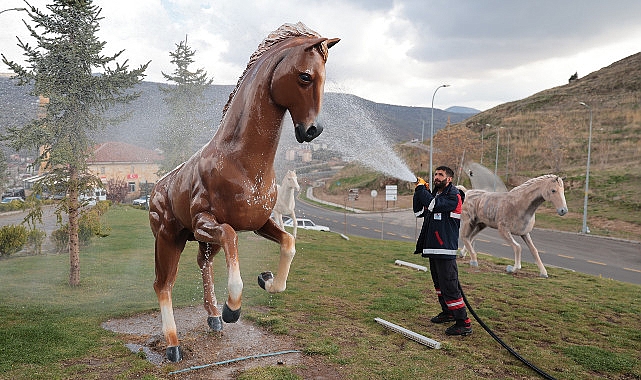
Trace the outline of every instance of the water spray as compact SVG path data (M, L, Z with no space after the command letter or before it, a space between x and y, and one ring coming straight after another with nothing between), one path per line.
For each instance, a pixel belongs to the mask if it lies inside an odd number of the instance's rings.
M335 102L326 101L319 117L331 132L321 138L329 138L328 145L342 154L343 160L348 162L356 161L369 168L384 174L408 182L416 182L416 177L401 158L394 151L390 143L379 130L381 123L376 121L376 116L356 102L354 98L347 97Z

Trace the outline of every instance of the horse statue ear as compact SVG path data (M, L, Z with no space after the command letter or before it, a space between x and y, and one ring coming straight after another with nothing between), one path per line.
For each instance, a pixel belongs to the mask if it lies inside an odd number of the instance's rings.
M327 40L327 45L328 49L335 45L336 44L340 41L340 38L334 38Z
M310 40L305 48L306 51L316 48L323 58L325 62L327 61L328 49L340 41L341 40L337 38L329 39L321 37L319 38L315 38Z

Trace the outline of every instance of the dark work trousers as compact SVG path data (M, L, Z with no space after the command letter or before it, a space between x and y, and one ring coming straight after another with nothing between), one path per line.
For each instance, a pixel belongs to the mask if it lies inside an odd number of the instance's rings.
M438 299L443 311L452 314L457 321L467 320L467 315L465 305L459 285L457 263L455 259L440 259L430 257L429 260L431 275Z

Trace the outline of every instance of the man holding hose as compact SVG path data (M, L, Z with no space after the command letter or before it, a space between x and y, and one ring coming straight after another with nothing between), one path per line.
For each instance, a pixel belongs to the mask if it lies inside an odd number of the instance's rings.
M445 330L446 335L468 335L472 333L471 324L467 314L458 278L458 270L456 261L458 245L461 210L464 196L452 183L454 172L448 166L438 166L435 171L433 181L434 189L430 191L429 186L422 178L418 178L413 200L413 210L416 216L424 218L422 227L414 253L429 258L430 270L433 282L442 311L436 316L431 318L431 322L436 323L456 322Z

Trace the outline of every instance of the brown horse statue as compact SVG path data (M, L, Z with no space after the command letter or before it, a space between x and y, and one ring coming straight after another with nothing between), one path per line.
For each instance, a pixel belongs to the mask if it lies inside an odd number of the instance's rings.
M498 234L513 247L515 259L514 266L508 264L507 271L511 273L521 269L521 247L515 240L513 235L521 236L534 258L540 272L540 277L547 278L547 272L534 245L530 235L535 223L535 210L545 201L551 201L555 207L558 215L563 216L568 212L564 191L563 179L555 175L549 174L531 179L508 192L490 192L483 190L474 189L465 191L465 200L462 206L460 235L465 247L462 253L464 257L466 251L470 252L472 266L478 266L477 254L473 246L473 242L477 234L487 227L498 229Z
M251 231L280 244L280 257L276 277L270 272L260 273L258 280L261 287L272 294L285 290L290 265L295 253L295 239L269 218L277 196L275 179L274 160L286 111L290 112L297 142L309 142L321 134L322 128L314 124L321 107L325 78L325 66L329 49L340 40L324 38L301 23L284 25L269 35L252 55L248 64L224 108L220 126L211 140L188 160L159 180L151 193L149 218L155 241L155 277L154 288L158 298L162 317L162 328L167 344L166 355L169 361L177 362L183 359L172 309L172 290L177 273L179 258L188 240L199 241L197 261L202 273L204 296L204 307L208 313L207 323L213 331L222 331L223 323L235 323L240 317L243 284L239 270L238 231ZM221 314L217 307L212 278L212 259L222 247L225 254L228 274L228 296Z

